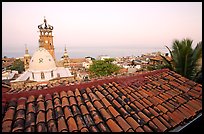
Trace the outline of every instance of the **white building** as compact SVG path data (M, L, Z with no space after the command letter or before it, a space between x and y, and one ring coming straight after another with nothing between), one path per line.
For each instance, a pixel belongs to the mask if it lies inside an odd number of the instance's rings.
M29 68L15 80L10 82L26 81L28 80L40 82L48 81L56 78L65 77L71 77L73 76L70 72L68 68L60 67L56 67L55 61L54 60L50 53L45 49L43 47L39 47L39 49L35 52L30 61Z

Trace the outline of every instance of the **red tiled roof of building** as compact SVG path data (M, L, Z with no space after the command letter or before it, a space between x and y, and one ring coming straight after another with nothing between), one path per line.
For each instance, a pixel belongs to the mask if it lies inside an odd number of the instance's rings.
M167 69L159 70L131 76L116 78L105 79L76 85L67 86L61 86L43 90L26 92L22 92L17 94L3 94L2 103L2 131L7 132L88 132L164 132L172 130L178 126L190 121L200 113L202 109L202 85L198 84L179 75L174 72Z

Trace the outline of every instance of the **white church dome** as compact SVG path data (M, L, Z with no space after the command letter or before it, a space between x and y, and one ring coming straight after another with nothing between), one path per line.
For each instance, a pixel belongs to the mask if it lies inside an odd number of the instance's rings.
M33 54L33 55L30 61L29 70L32 71L46 71L56 69L56 65L54 60L53 58L47 50L41 47Z

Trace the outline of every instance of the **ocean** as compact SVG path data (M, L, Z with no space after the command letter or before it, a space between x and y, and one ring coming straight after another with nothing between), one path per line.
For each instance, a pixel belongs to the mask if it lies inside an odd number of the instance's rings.
M68 48L67 46L67 51L70 58L83 58L87 56L90 56L96 58L100 55L107 55L111 57L117 57L134 56L140 56L143 54L155 52L169 53L168 52L167 48L163 47L164 48L90 48L92 47L86 48ZM3 56L12 57L23 57L24 53L24 50L6 51L2 50L2 58ZM64 48L58 49L56 47L55 52L55 54L58 61L63 55L64 51ZM29 54L32 56L35 50L29 50Z

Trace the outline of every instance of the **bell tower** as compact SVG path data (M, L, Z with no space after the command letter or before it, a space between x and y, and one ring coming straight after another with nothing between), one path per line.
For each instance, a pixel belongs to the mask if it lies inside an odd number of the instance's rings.
M24 62L24 67L25 71L28 70L31 57L28 52L28 49L26 45L25 44L25 49Z
M66 69L69 65L69 61L70 63L68 53L67 54L66 44L65 46L63 58L63 64Z
M54 50L53 40L53 38L52 34L53 26L52 26L48 24L46 19L45 18L44 16L44 23L40 25L38 25L38 29L41 31L39 31L40 33L39 38L40 36L39 43L39 47L42 47L46 49L51 55L56 62Z

